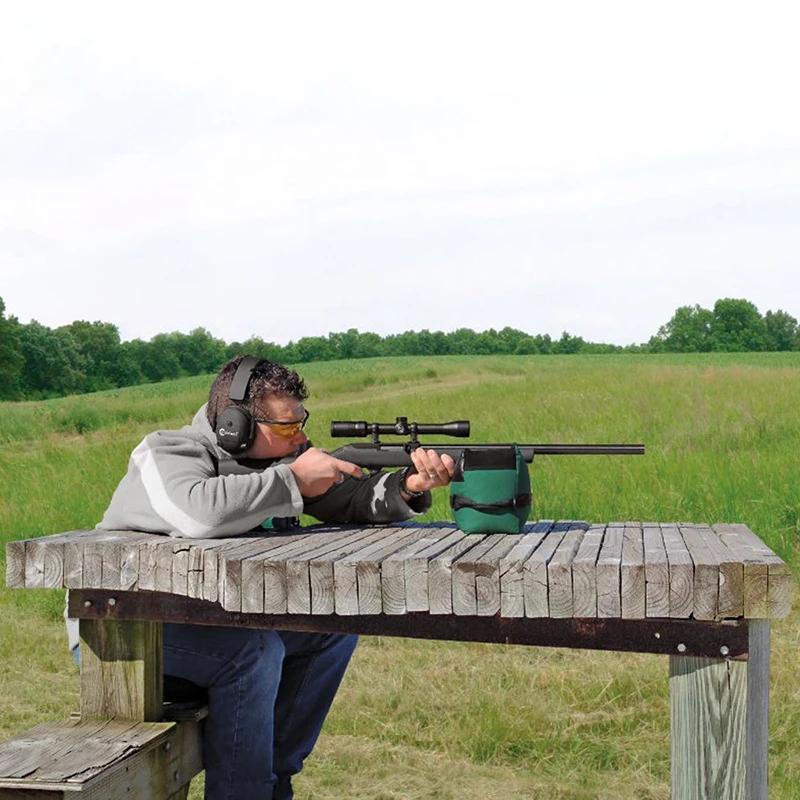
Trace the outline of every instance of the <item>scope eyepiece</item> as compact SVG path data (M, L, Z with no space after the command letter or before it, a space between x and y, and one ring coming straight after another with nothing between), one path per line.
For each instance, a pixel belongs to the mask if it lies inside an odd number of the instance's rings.
M331 437L364 437L370 434L366 421L331 421Z

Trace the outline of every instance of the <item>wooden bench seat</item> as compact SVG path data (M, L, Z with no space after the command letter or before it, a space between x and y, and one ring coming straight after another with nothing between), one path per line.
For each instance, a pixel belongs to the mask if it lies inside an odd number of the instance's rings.
M82 798L145 800L164 797L175 799L184 797L189 780L202 769L199 722L140 722L128 720L71 720L41 724L13 739L0 743L0 800L22 799L37 800L74 797L78 792Z

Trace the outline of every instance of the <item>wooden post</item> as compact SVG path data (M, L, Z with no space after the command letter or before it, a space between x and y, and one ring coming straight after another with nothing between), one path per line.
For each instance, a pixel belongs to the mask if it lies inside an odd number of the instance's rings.
M81 718L127 719L141 721L159 721L162 716L162 685L163 679L162 624L157 622L80 619L81 670Z
M670 656L672 800L767 800L767 733L768 727L770 627L767 619L749 621L749 660L740 662L732 660L677 656Z

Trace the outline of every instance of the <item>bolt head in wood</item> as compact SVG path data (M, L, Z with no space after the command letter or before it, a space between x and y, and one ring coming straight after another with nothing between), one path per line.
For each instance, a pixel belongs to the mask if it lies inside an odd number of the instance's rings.
M83 604L87 608L92 606L92 601L90 600L85 600Z
M687 648L685 644L680 642L677 646L677 648L678 652L682 653L686 652Z
M720 651L721 655L726 656L730 653L729 648L724 645L720 647Z
M108 603L109 606L115 606L117 602L116 598L112 598L109 598Z

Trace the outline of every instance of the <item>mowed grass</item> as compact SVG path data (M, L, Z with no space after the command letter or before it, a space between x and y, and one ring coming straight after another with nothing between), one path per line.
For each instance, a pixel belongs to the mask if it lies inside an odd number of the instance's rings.
M645 442L646 457L539 457L533 467L534 517L627 520L739 521L747 523L796 569L800 510L797 465L800 448L800 353L743 355L400 358L301 365L311 391L309 433L316 444L331 448L340 443L328 436L330 419L392 420L401 414L422 422L470 418L474 442ZM298 797L387 799L402 798L669 798L669 714L666 658L652 656L372 638L363 638L318 745L297 782ZM192 379L38 403L0 404L0 539L23 538L93 525L99 520L135 446L153 428L185 425L205 398L210 378ZM61 618L63 592L0 590L0 737L10 736L37 722L65 716L78 705L77 673L66 651ZM800 626L797 613L774 625L770 738L771 798L795 798L800 781L800 678L795 667ZM428 519L449 518L446 492L439 492ZM191 798L202 798L202 779L193 783Z

